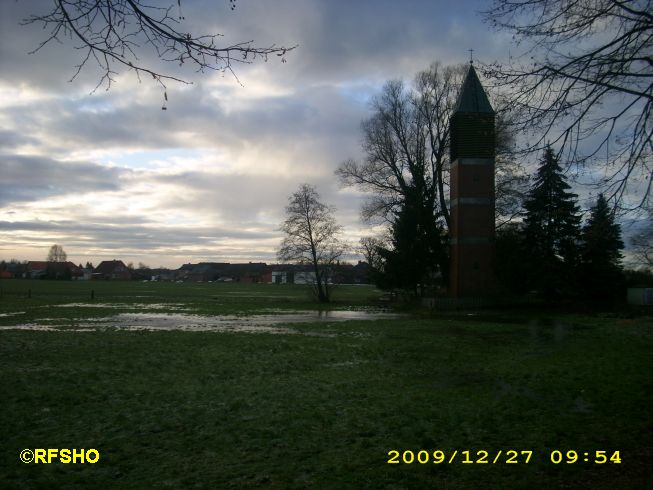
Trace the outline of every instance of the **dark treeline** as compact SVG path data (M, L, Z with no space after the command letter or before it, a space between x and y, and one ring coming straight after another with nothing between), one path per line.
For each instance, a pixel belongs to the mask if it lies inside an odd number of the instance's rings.
M610 304L624 297L626 286L652 285L653 273L647 270L625 271L622 262L624 245L621 228L616 219L614 210L603 195L599 194L583 221L577 195L572 192L561 165L553 150L548 147L544 152L535 175L521 205L522 220L510 222L498 228L495 246L496 293L500 296L514 296L533 295L548 301L563 299L590 300ZM416 193L405 200L390 228L390 237L387 242L366 240L365 252L376 284L384 289L402 289L418 295L445 293L447 283L446 265L448 258L445 230L437 222L420 213L420 194Z
M360 249L371 269L372 281L383 289L404 291L415 297L446 294L449 280L450 246L450 128L466 66L445 66L435 63L417 74L412 83L390 80L371 102L372 115L361 122L363 159L343 161L336 173L342 185L354 187L366 193L368 197L361 210L362 221L383 226L385 233L361 238ZM492 103L496 113L495 154L495 259L496 293L503 296L532 294L549 300L562 297L591 298L606 301L620 296L628 284L653 283L646 272L624 272L621 253L624 248L620 227L615 218L616 203L599 194L583 220L583 215L563 169L557 153L547 146L541 156L537 173L530 179L515 150L514 114L508 101L496 96ZM648 235L642 234L638 254L648 260L651 256Z
M515 295L535 293L547 300L562 298L583 298L604 301L613 301L622 295L626 284L626 279L621 262L624 245L621 235L621 227L616 221L614 212L603 195L599 194L589 213L584 225L577 201L577 195L571 192L560 163L551 148L546 148L523 207L524 221L506 226L497 231L495 271L499 288Z

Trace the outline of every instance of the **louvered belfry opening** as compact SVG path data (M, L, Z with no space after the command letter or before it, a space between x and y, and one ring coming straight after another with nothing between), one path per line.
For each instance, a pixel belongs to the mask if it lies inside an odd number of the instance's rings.
M451 219L450 238L451 249L450 276L450 295L456 298L482 298L492 296L494 292L494 281L495 199L494 189L495 173L495 113L471 63L460 91L451 121L450 135L451 175L450 200Z

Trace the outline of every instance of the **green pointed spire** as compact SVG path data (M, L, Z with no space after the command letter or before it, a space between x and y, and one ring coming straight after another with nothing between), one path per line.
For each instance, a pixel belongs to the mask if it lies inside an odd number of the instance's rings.
M454 113L485 113L494 114L492 107L471 62L469 68L460 92L454 109Z

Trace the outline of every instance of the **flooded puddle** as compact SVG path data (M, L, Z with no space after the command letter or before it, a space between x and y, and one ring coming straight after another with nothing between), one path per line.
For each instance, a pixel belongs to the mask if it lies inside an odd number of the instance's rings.
M74 319L75 329L59 325L26 324L0 327L0 330L17 329L21 330L62 331L90 331L109 328L114 329L158 331L165 330L202 331L315 335L320 336L332 336L336 334L315 332L303 332L285 327L284 325L304 323L323 323L340 322L352 320L377 320L405 318L405 315L380 311L328 310L330 311L302 311L289 313L252 315L248 316L226 315L211 316L182 313L121 313L113 316L91 319Z
M134 309L157 310L186 310L188 309L181 304L146 303L68 303L64 304L42 306L44 308L56 307L59 308L98 308L121 309Z

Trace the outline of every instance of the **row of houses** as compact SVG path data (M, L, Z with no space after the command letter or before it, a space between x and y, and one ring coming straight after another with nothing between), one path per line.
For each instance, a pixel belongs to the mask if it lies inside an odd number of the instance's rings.
M230 282L255 283L297 284L312 284L315 279L315 273L310 265L251 263L244 264L216 263L185 264L177 271L176 280L203 282ZM330 282L338 284L364 284L369 283L369 267L367 263L359 261L356 265L346 263L336 264L330 267L329 274Z
M9 279L13 278L30 279L57 279L80 280L100 279L107 280L111 279L116 280L128 280L132 279L132 271L120 260L102 261L97 267L85 267L80 264L77 265L70 261L62 262L35 261L2 263L0 266L0 278Z
M57 262L31 261L23 263L13 262L0 264L0 278L57 279L82 280L139 280L201 282L230 282L253 283L299 284L310 284L314 282L315 274L310 266L286 264L247 263L237 264L213 262L190 263L182 265L178 270L141 268L136 269L126 266L122 260L102 261L96 268L78 266L71 262ZM338 284L369 284L369 266L364 262L359 261L356 265L344 263L332 266L329 271L329 281Z

